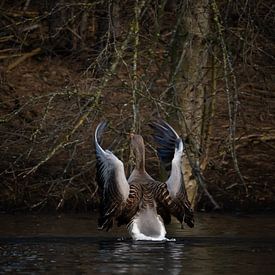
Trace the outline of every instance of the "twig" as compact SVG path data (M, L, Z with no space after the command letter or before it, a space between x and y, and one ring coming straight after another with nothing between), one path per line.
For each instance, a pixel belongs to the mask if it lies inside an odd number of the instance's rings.
M133 109L133 123L132 132L139 132L139 109L137 95L138 86L137 67L138 55L139 35L139 16L141 11L139 7L139 0L136 0L135 7L135 20L133 25L134 45L133 67L133 89L132 93L133 103L132 107Z
M26 11L28 8L30 4L31 0L26 0L26 2L24 6L23 11Z
M191 167L192 167L192 173L194 176L197 182L202 188L204 192L214 206L215 211L216 210L221 209L220 205L217 203L213 197L209 192L204 182L204 180L201 173L198 163L195 161L193 161L190 155L189 150L186 150L187 157Z
M116 56L110 68L106 73L102 79L100 85L95 89L94 93L94 97L87 102L86 106L89 106L87 110L79 117L71 131L70 131L63 136L60 142L55 145L41 161L27 172L24 176L25 177L32 173L34 173L39 167L45 163L55 155L60 149L64 147L64 146L75 132L79 129L92 113L94 112L95 106L98 106L102 91L106 86L109 81L113 75L119 63L120 58L124 52L129 42L133 35L133 31L130 30L127 37L122 44L119 50L120 54ZM145 1L141 1L139 8L140 12L145 3Z
M242 175L238 164L238 160L236 154L235 141L236 121L238 101L237 88L236 80L231 63L229 59L229 56L228 52L223 35L221 21L220 23L220 18L221 18L217 4L215 0L212 0L211 6L214 14L214 21L216 24L219 36L220 44L221 44L223 60L224 72L224 77L226 88L226 92L228 100L229 126L230 149L233 162L236 171L244 187L247 195L248 193L248 189L245 181ZM229 92L231 91L228 77L230 73L232 77L233 83L233 90L232 88L233 95Z

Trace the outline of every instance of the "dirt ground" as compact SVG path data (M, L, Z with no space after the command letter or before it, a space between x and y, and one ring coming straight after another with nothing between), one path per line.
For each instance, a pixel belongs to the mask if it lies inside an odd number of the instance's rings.
M0 66L1 74L1 103L0 107L1 117L8 120L0 124L1 148L0 164L1 170L1 209L12 209L21 207L36 208L49 193L45 207L53 205L57 208L56 201L64 207L64 201L72 201L76 209L81 203L89 207L96 201L94 177L94 157L91 145L91 139L95 125L102 117L116 121L121 125L130 127L131 115L131 103L127 89L120 85L109 83L102 95L101 100L102 108L97 111L93 121L84 124L83 129L77 132L75 137L80 141L77 151L75 146L67 150L62 150L53 158L43 164L39 170L30 177L24 177L25 171L37 163L55 143L61 133L69 127L75 118L75 114L82 111L77 107L77 101L86 100L80 96L76 99L64 100L63 97L51 106L51 117L45 119L43 127L39 128L41 121L41 116L45 111L49 97L44 101L31 102L29 107L24 106L30 97L45 96L55 92L60 92L77 90L79 95L89 90L94 83L90 81L80 64L69 58L38 56L29 59L8 72L7 67L10 61L3 62ZM233 166L231 155L228 146L228 115L226 95L222 87L218 87L217 98L210 145L209 162L204 175L208 190L224 210L246 210L255 211L265 209L274 209L275 203L275 99L274 82L270 71L270 77L259 79L259 72L255 78L247 78L247 72L239 75L239 99L236 140L236 150L239 167L245 181L245 186L241 182ZM152 105L140 100L140 115L144 123L153 116ZM198 209L208 210L213 207L204 193L200 191ZM71 178L76 174L81 174L77 181L67 181L65 187L56 183L62 179ZM158 165L154 156L149 152L149 161L153 161L154 170ZM119 156L123 158L128 155L123 151L119 151ZM118 135L115 142L124 134L116 130ZM25 153L30 147L34 149L27 154ZM43 134L38 135L37 129L41 130ZM12 118L6 116L10 113L14 114ZM64 167L70 166L69 173ZM158 85L166 85L160 81ZM63 116L67 120L59 120ZM38 144L44 144L41 149ZM145 128L144 135L148 134ZM33 139L35 133L38 137Z
M239 100L236 136L236 152L240 170L246 183L247 193L239 179L232 165L232 160L227 148L224 146L227 138L228 130L228 113L226 109L226 98L223 96L217 96L217 103L216 114L213 123L213 134L212 139L210 163L205 174L210 190L214 193L217 200L221 201L224 208L229 209L233 207L249 210L255 210L265 208L274 208L275 176L275 99L274 72L271 70L265 75L258 72L242 72L242 68L238 68L240 73L238 75L239 89Z

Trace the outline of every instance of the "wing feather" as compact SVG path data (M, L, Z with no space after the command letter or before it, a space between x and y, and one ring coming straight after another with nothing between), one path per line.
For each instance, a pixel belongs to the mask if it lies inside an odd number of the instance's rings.
M170 173L168 180L166 181L166 187L169 193L169 197L160 194L165 194L165 191L158 191L158 200L162 205L166 205L172 215L174 215L181 223L185 222L188 226L193 227L194 223L193 211L186 192L182 170L182 158L184 154L184 145L183 141L172 127L167 123L161 120L148 124L154 131L154 139L158 146L157 149L158 155L160 159L164 166ZM164 190L165 186L163 185L158 185L158 188Z
M107 123L102 121L97 127L95 133L95 139L96 165L97 171L96 178L99 188L100 195L101 199L100 206L100 216L98 221L98 225L100 229L104 229L108 230L113 226L114 220L120 215L122 211L125 206L127 199L129 195L129 185L126 178L123 164L112 152L108 150L104 150L101 146L101 139L103 132L106 127Z
M158 120L151 123L149 125L154 131L154 136L153 134L154 139L159 146L158 145L157 152L159 157L166 170L169 171L171 170L171 163L174 157L175 147L175 143L178 138L179 140L179 137L175 130L167 123L162 120Z

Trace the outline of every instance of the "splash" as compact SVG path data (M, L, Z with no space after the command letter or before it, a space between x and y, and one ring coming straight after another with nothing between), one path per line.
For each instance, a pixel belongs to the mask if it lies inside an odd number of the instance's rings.
M139 234L135 234L135 236L132 236L134 241L147 241L162 242L166 241L171 242L173 242L177 240L173 238L170 239L163 236L155 237L147 236L141 233L137 233Z

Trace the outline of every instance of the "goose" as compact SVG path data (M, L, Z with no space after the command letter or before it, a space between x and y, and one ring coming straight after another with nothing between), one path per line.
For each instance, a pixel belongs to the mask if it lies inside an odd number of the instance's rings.
M127 180L123 162L112 152L107 149L103 149L101 145L102 135L107 125L107 122L101 122L96 128L95 133L96 173L96 180L98 184L100 199L98 226L99 229L109 231L116 222L117 226L126 225L129 233L133 240L166 240L166 233L165 224L171 223L171 214L180 222L183 229L183 223L185 223L190 227L194 227L194 221L193 212L185 188L182 171L182 159L184 152L184 145L183 141L172 127L164 121L160 120L148 124L154 131L153 137L158 146L157 151L160 160L170 174L166 182L160 182L153 179L147 172L145 168L145 150L144 141L141 135L135 134L130 134L130 144L135 157L135 167Z

